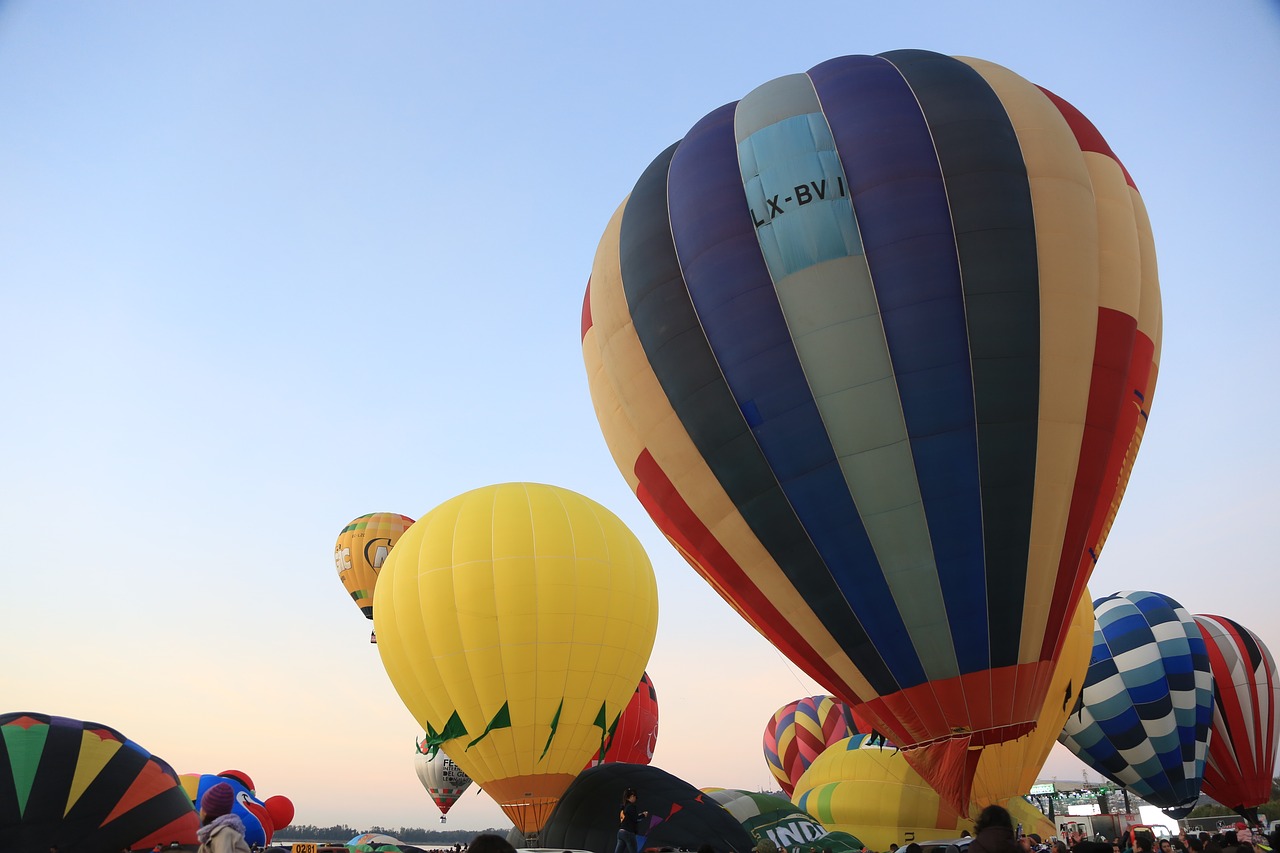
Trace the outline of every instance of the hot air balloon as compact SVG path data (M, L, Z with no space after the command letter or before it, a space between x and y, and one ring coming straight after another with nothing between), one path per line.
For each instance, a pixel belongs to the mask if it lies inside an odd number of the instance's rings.
M763 744L766 763L785 793L790 796L798 779L824 749L859 731L848 706L831 696L819 695L796 700L780 708L770 719L765 729Z
M582 346L595 411L616 465L658 527L729 604L829 692L864 711L959 808L966 808L976 757L969 748L1016 739L1035 729L1065 632L1122 497L1151 403L1160 346L1160 303L1153 243L1145 208L1130 176L1090 122L1066 101L989 62L908 49L875 56L845 56L770 82L710 113L650 165L608 224L596 254L582 310Z
M602 751L592 756L587 766L615 762L648 765L652 760L658 732L658 707L655 688L650 677L646 671L613 730L608 734Z
M785 848L792 853L799 851L824 851L828 853L858 853L865 848L860 840L846 833L831 833L804 811L786 799L769 794L732 789L702 788L703 792L718 803L736 819L757 843L767 838L779 848Z
M345 526L339 535L335 547L335 562L340 581L367 619L373 619L373 596L379 573L387 557L400 537L415 521L410 517L388 512L379 512L360 516ZM370 640L376 642L376 634Z
M278 795L264 800L258 797L252 779L242 771L230 770L215 774L182 774L180 778L183 789L193 805L197 809L205 793L215 785L225 781L231 786L235 798L231 812L240 819L245 829L244 838L247 843L261 847L270 844L276 832L288 825L292 820L295 811L292 802L286 797ZM177 839L186 843L196 843L194 831L190 837Z
M1280 732L1276 722L1280 702L1280 678L1272 654L1255 634L1232 620L1220 616L1196 615L1195 619L1205 643L1213 679L1213 706L1212 729L1203 777L1203 793L1256 821L1256 807L1270 800Z
M94 853L128 847L145 848L179 838L195 838L199 818L170 766L112 728L96 723L31 712L0 714L0 850L45 850L55 845L63 853Z
M1157 592L1118 592L1094 602L1096 625L1091 661L1078 704L1065 724L1059 740L1088 766L1176 818L1188 814L1200 794L1212 718L1212 680L1205 642L1194 619L1178 602Z
M426 731L425 747L431 752L441 747L498 804L524 833L536 833L569 783L601 745L635 691L647 664L656 631L657 595L653 570L638 540L614 514L582 495L547 484L509 483L472 490L435 508L405 532L383 568L375 596L375 623L382 662L402 701Z
M621 763L607 763L583 771L566 790L539 837L539 845L552 848L603 851L613 850L618 836L618 813L623 791L628 787L637 789L639 807L651 815L644 848L692 850L709 843L717 850L746 851L753 845L749 835L734 818L710 797L683 780L656 767Z
M901 842L906 832L913 832L916 839L955 838L963 828L972 828L967 818L954 809L907 764L903 755L890 744L882 744L868 734L857 734L829 747L811 765L798 781L792 799L796 804L822 823L827 829L850 832L865 842L873 850L887 850L890 842Z
M416 773L424 788L441 812L441 823L445 823L448 811L472 783L471 778L441 750L429 755L421 744L416 744L414 763Z
M1030 792L1082 690L1092 654L1095 624L1091 598L1086 588L1075 611L1043 705L1038 717L1040 723L1036 729L1020 739L986 746L980 750L974 778L970 815L976 818L983 807L993 804L1006 804L1011 798L1019 799Z

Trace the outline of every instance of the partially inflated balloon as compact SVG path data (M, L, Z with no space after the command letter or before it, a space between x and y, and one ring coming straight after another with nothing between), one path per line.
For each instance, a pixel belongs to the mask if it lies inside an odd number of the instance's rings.
M206 792L215 785L225 782L231 786L234 797L232 813L242 821L246 843L260 847L268 845L277 831L284 828L292 820L294 812L292 803L287 797L275 796L264 801L257 796L252 779L247 774L237 770L227 770L217 774L183 774L180 779L187 795L197 809ZM194 842L194 837L180 840Z
M658 707L655 688L650 677L646 671L612 732L607 736L602 753L596 753L587 764L592 766L602 763L623 763L647 765L652 761L658 733Z
M1082 762L1177 818L1189 812L1200 795L1212 717L1212 679L1205 642L1192 616L1174 600L1156 592L1119 592L1093 602L1096 624L1091 660L1079 702L1065 723L1060 739Z
M1082 690L1092 653L1095 627L1092 604L1087 588L1075 611L1040 714L1037 728L1021 739L986 746L981 749L973 782L971 815L976 818L984 806L1003 803L1029 794Z
M415 520L395 513L378 512L357 517L342 529L335 545L335 562L340 581L365 616L373 619L373 597L379 573L387 557L402 534Z
M1195 620L1206 643L1213 680L1213 708L1212 731L1204 773L1203 792L1219 802L1242 812L1270 801L1280 732L1276 717L1280 710L1280 676L1271 653L1255 634L1232 620L1220 616L1196 615Z
M970 825L968 820L951 807L906 762L904 756L891 745L879 744L868 735L858 734L831 746L820 755L798 781L792 798L795 803L818 820L828 829L849 832L861 839L873 850L887 850L890 843L902 843L905 832L914 832L916 839L953 838Z
M63 853L93 853L166 844L175 839L195 839L199 818L170 766L112 728L96 723L37 713L23 712L0 715L0 851L46 850L54 846Z
M616 516L595 502L560 487L527 483L510 483L470 491L434 509L405 532L384 567L375 596L375 625L383 664L402 700L427 733L427 749L445 746L450 757L498 803L521 830L531 834L541 826L562 792L602 743L640 682L655 637L658 605L654 573L639 541Z
M708 582L759 631L829 691L865 712L958 807L966 807L977 746L1021 738L1035 727L1066 630L1122 497L1150 406L1160 345L1160 302L1151 229L1134 182L1093 125L1064 100L989 62L909 50L829 60L803 73L779 78L710 113L652 163L611 220L596 253L582 315L583 349L595 410L615 462L656 524Z
M452 806L472 784L472 779L451 759L441 750L436 751L434 755L430 754L419 744L414 759L415 772L423 786L441 812L441 822L445 822L445 817Z
M763 742L766 763L774 777L788 796L792 794L796 782L813 761L829 746L857 733L852 714L848 706L831 696L813 696L793 701L777 711L766 726Z

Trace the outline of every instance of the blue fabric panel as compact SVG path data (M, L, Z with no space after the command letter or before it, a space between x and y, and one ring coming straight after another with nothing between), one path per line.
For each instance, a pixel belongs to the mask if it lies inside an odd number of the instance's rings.
M715 357L740 409L753 408L760 420L751 430L795 513L869 639L871 648L844 647L858 669L882 660L901 689L924 683L924 670L910 643L903 642L905 627L876 560L795 353L756 235L741 177L731 116L726 112L703 120L691 130L672 157L669 184L669 210L672 234L687 288Z
M848 56L823 63L808 71L824 109L844 167L889 346L944 595L949 604L952 636L961 672L982 671L992 666L987 632L973 629L1001 616L988 614L974 400L964 305L956 248L942 175L926 122L909 87L891 63L878 57Z

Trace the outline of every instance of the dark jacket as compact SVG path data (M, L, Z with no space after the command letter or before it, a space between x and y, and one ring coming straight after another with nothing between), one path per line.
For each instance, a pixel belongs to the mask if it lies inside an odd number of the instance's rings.
M639 819L640 812L636 802L628 801L624 801L620 813L620 821L619 828L634 833L638 833Z
M1012 829L999 826L989 826L979 831L968 847L969 853L1022 853L1021 849L1018 844L1014 842Z

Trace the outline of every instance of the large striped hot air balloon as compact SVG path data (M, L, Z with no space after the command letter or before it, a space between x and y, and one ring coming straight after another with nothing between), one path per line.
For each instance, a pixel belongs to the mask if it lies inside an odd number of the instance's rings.
M1059 738L1082 762L1178 819L1188 813L1200 795L1210 732L1213 687L1206 645L1195 620L1178 602L1157 592L1118 592L1094 602L1096 624L1092 657L1078 704L1069 717Z
M1196 615L1195 620L1205 641L1213 680L1213 707L1212 730L1204 772L1203 792L1217 801L1256 818L1256 807L1270 800L1280 732L1276 717L1280 709L1280 677L1272 654L1255 634L1232 620L1220 616Z
M583 351L596 413L615 462L655 523L702 576L748 621L827 690L866 714L959 809L967 808L976 747L1017 739L1035 728L1066 628L1110 528L1143 432L1157 373L1161 315L1152 232L1136 185L1094 126L1065 100L990 62L906 49L875 56L844 56L772 81L709 114L652 162L608 224L595 257L582 314Z
M117 731L97 723L32 712L0 714L0 851L46 850L56 845L62 853L89 853L145 848L175 840L194 841L200 819L172 767Z

